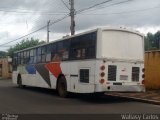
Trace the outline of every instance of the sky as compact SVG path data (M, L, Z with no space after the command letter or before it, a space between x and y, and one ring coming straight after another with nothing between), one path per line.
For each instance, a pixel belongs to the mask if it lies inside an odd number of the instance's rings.
M86 10L82 12L78 12L75 17L75 21L76 25L75 27L76 33L82 32L94 28L107 26L122 27L131 28L139 31L144 34L146 34L149 32L154 33L160 30L160 17L159 13L160 9L160 0L75 0L75 10L77 11ZM60 19L69 14L69 10L66 6L70 7L69 0L0 0L0 50L6 51L9 47L13 46L18 42L25 38L29 38L33 37L42 40L46 40L47 36L47 29L45 28L25 37L21 37L37 30L42 27L47 25L47 22L50 20L53 24L56 20ZM50 41L61 38L65 35L70 35L70 17L67 18L54 24L50 25ZM86 9L94 5L97 5L90 9ZM8 44L5 44L11 41L15 41ZM104 4L98 4L104 2ZM17 39L22 38L23 39Z

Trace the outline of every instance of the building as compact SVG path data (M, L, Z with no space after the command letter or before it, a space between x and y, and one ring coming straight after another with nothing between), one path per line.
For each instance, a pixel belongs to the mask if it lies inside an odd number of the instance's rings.
M12 59L10 58L1 58L0 61L0 78L7 79L7 78L11 78L12 74L12 67L11 63Z

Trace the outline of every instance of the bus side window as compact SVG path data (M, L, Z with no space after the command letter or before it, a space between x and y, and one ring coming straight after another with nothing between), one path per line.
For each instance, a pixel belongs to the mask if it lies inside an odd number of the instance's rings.
M43 46L42 49L41 56L41 60L42 62L46 62L46 46Z
M17 53L14 53L13 59L13 63L12 68L13 66L13 71L17 70L17 68L18 62L17 64L18 60L17 57Z
M63 45L63 41L61 41L57 43L57 58L60 60L62 60L62 56L64 51Z
M70 51L69 58L73 60L74 60L81 57L80 44L80 40L77 36L76 38L72 38L70 44Z
M37 55L36 57L37 52L36 49L33 49L33 63L36 63L37 61Z
M51 61L54 61L55 56L57 56L57 42L52 44L51 45Z
M18 62L17 60L19 66L21 63L21 56L19 51L18 56Z
M21 60L20 64L23 64L24 63L24 59L23 52L21 52L20 55Z
M41 47L38 47L37 50L37 63L40 63L41 61Z
M34 50L32 48L30 51L30 58L29 62L31 65L34 61Z
M82 36L78 36L74 38L72 38L70 48L70 59L86 59L93 58L95 57L96 47L95 48L96 44L96 36L95 34L97 33L90 33Z
M51 44L49 44L48 46L47 44L46 53L46 62L50 62L51 60Z
M69 50L70 40L66 39L68 40L64 40L60 42L58 42L57 50L57 54L60 60L68 60L69 56L69 51L68 53Z
M26 64L29 64L30 57L30 53L29 49L26 53Z
M96 50L96 33L94 33L86 35L85 40L87 42L83 43L85 44L86 51L85 54L85 58L95 58L96 52L95 54Z
M24 64L26 64L27 52L28 51L24 51Z

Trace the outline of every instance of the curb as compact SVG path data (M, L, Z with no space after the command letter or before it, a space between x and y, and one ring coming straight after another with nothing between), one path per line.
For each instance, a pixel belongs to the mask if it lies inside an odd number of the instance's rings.
M0 80L11 80L11 78L4 78L0 77Z
M160 101L152 100L139 98L126 96L120 95L106 94L107 95L117 97L126 98L134 100L139 102L150 103L148 104L160 105Z

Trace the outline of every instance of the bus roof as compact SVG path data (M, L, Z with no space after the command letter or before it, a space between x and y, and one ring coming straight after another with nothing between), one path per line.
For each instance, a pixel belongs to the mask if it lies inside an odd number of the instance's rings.
M121 31L133 33L139 35L143 37L144 35L139 32L135 30L126 28L118 27L101 27L99 28L95 28L97 29L90 30L80 33L79 33L75 35L69 36L59 39L55 40L51 42L39 45L32 47L27 48L22 50L16 51L15 53L21 52L27 50L28 50L39 47L47 45L55 42L62 41L66 39L70 39L76 37L90 33L98 31L98 30L103 31L108 31L112 30L117 31Z

